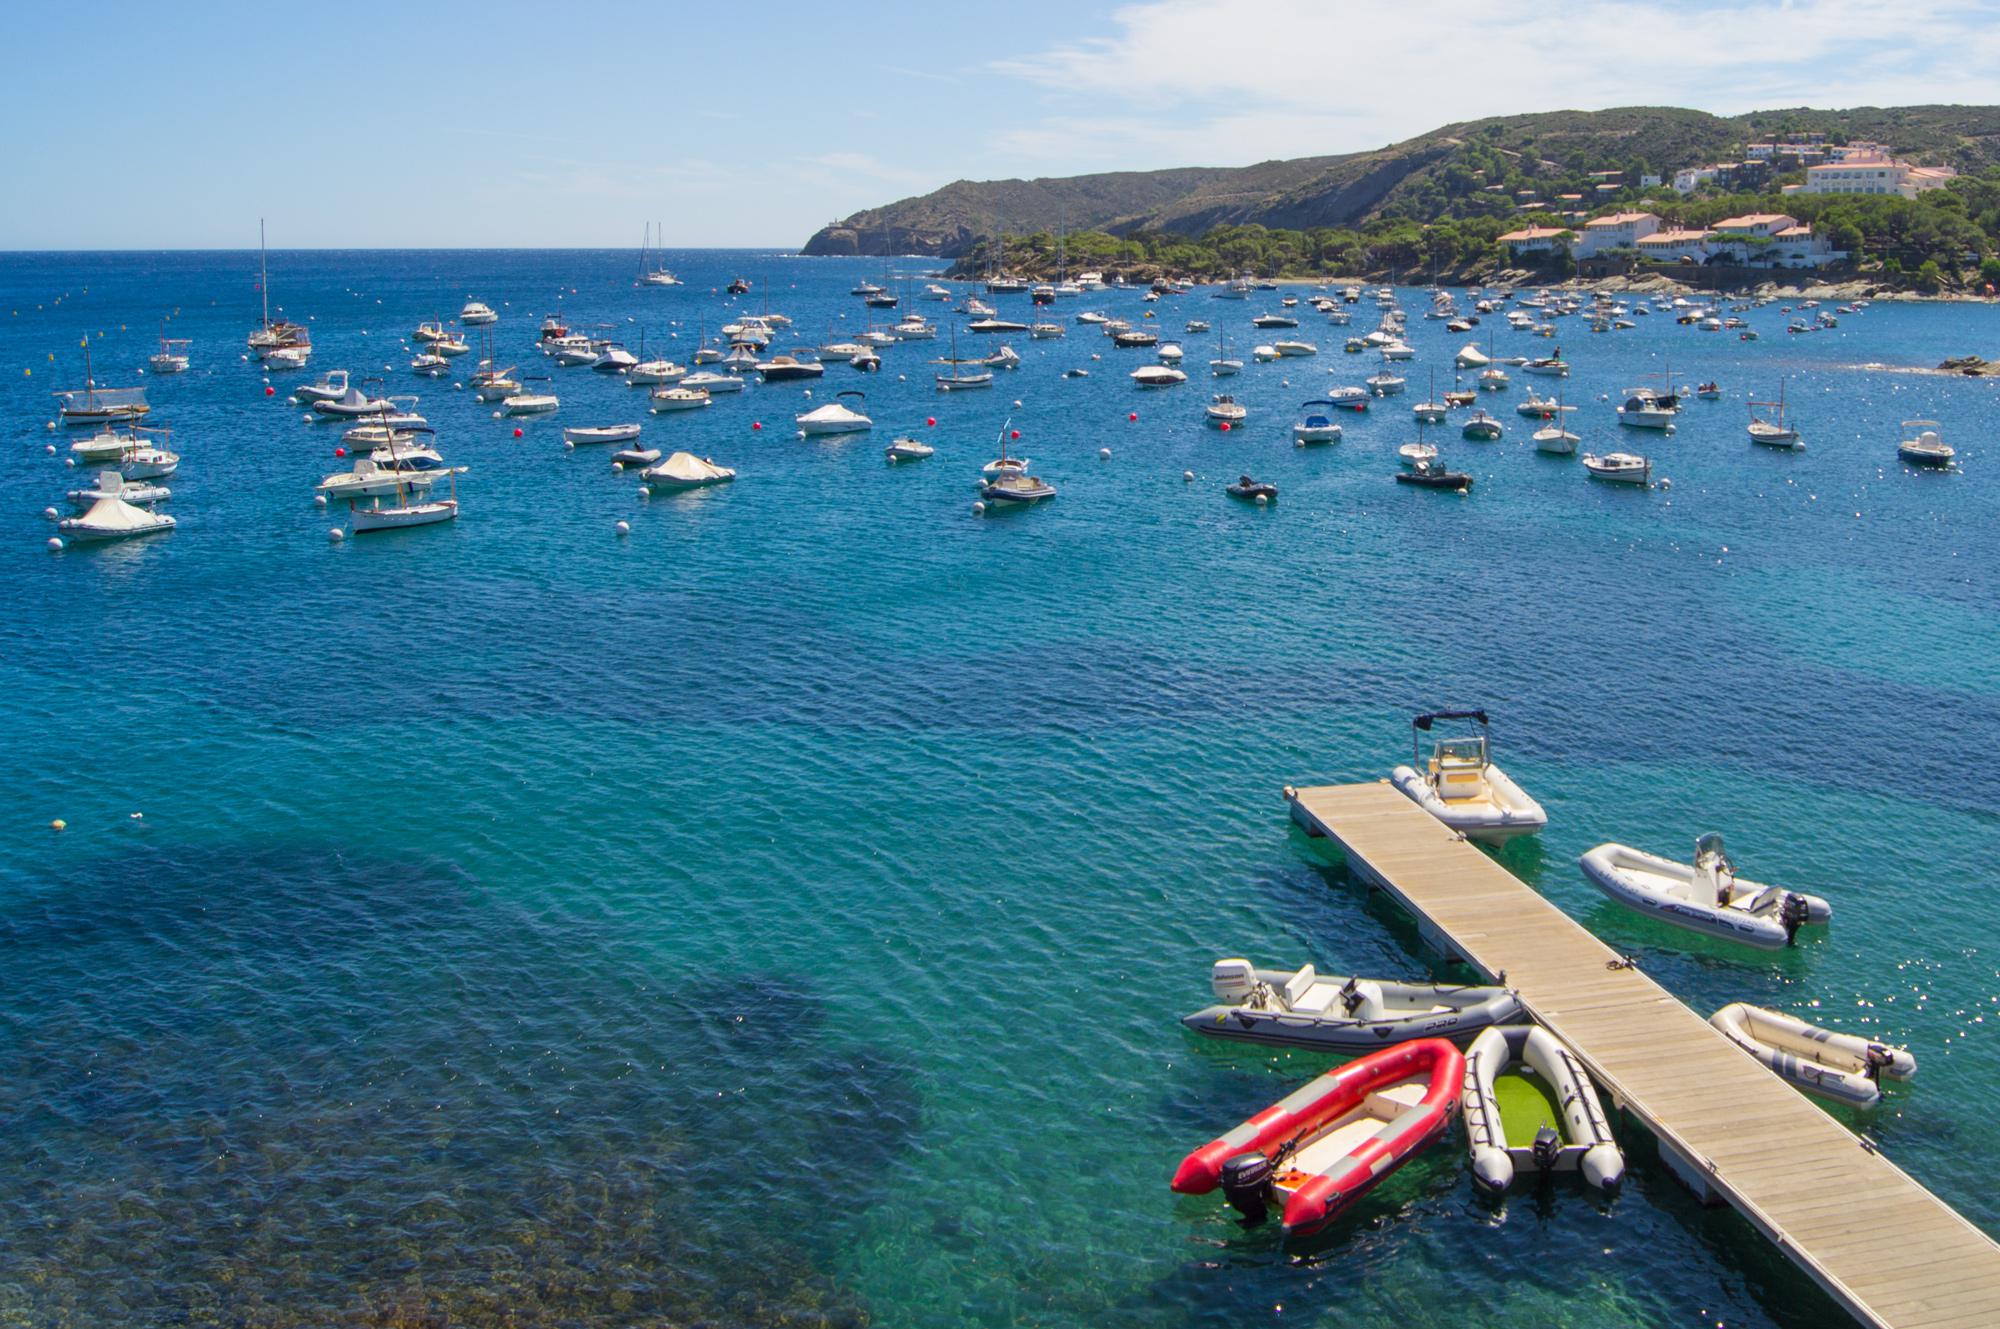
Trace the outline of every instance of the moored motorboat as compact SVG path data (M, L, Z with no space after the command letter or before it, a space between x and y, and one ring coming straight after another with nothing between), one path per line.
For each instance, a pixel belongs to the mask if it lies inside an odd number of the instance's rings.
M845 390L836 394L836 400L794 417L799 431L809 436L830 436L872 430L872 420L858 409L847 404L845 399L852 398L857 405L865 400L864 394L855 390Z
M1129 376L1136 387L1154 389L1178 385L1187 382L1187 373L1175 367L1164 365L1148 365L1132 371Z
M705 487L729 482L737 476L735 471L685 451L677 451L642 472L642 480L650 490L668 492Z
M640 437L643 426L635 422L608 426L588 427L565 427L563 431L563 442L572 446L594 445L627 442Z
M1799 927L1828 922L1832 906L1823 898L1739 878L1718 833L1698 837L1693 864L1681 863L1618 843L1603 843L1584 854L1578 862L1585 875L1610 898L1660 920L1709 935L1775 951L1793 943Z
M351 470L327 475L316 487L316 492L333 501L396 494L401 486L416 490L426 489L442 474L442 470L422 471L395 470L369 457L355 458Z
M1906 1082L1916 1074L1916 1060L1907 1049L1823 1028L1792 1015L1743 1003L1732 1003L1713 1013L1709 1023L1776 1074L1805 1090L1856 1108L1873 1108L1880 1103L1882 1077Z
M518 416L551 413L559 408L561 400L553 393L520 393L504 398L501 404L503 411L509 416Z
M1955 449L1940 438L1938 421L1924 419L1903 421L1904 436L1898 447L1898 457L1912 464L1929 467L1949 467L1955 458Z
M934 455L934 447L914 438L906 437L897 437L884 451L889 460L893 462L924 459Z
M469 299L461 308L458 320L463 326L472 326L489 325L497 322L499 316L492 308L475 299Z
M1500 421L1483 410L1476 410L1463 424L1461 432L1463 438L1476 441L1492 441L1500 439L1505 431Z
M1623 1180L1625 1163L1604 1109L1582 1064L1551 1032L1534 1024L1487 1028L1474 1039L1466 1055L1466 1069L1461 1101L1475 1183L1490 1193L1504 1192L1519 1173L1578 1172L1589 1186L1604 1192L1614 1192Z
M1391 772L1392 785L1449 827L1476 841L1499 842L1517 835L1538 832L1547 825L1546 812L1489 757L1489 718L1483 710L1427 712L1412 719L1414 765L1399 765ZM1441 721L1475 721L1479 731L1434 738L1428 757L1422 752L1422 739Z
M404 488L395 504L383 505L378 497L373 505L368 507L351 506L350 527L357 533L407 528L454 521L459 514L459 504L455 498L434 500L418 498Z
M680 385L656 389L649 394L649 409L655 413L668 413L703 409L711 403L710 391L704 388L690 386L685 379Z
M1473 485L1473 477L1468 473L1447 469L1437 458L1437 450L1429 445L1419 443L1405 444L1399 451L1409 469L1398 473L1394 477L1396 482L1410 486L1466 492ZM1422 455L1423 449L1428 449L1429 456Z
M1463 1044L1491 1026L1514 1023L1528 1018L1517 993L1502 987L1403 983L1318 973L1311 964L1295 971L1256 969L1244 958L1216 960L1210 975L1216 1003L1183 1018L1182 1023L1195 1032L1217 1037L1309 1048L1350 1055L1417 1038L1447 1038Z
M1341 425L1332 419L1329 413L1336 405L1330 399L1316 399L1302 403L1302 418L1293 424L1293 436L1296 445L1327 444L1340 441L1343 433Z
M1278 495L1278 487L1273 484L1255 481L1251 476L1243 474L1236 481L1225 486L1225 492L1232 497L1260 503L1274 501Z
M1029 475L1022 471L1006 471L982 483L980 492L985 501L1016 505L1031 504L1056 496L1057 490L1039 477Z
M1582 462L1590 478L1609 482L1645 486L1651 484L1650 461L1641 455L1621 452L1602 454L1584 453Z
M93 500L89 508L80 516L61 520L56 528L71 541L100 542L173 530L176 524L175 518L127 501L117 492L105 492ZM109 481L101 475L100 485L108 485Z
M1228 1202L1254 1224L1263 1220L1271 1203L1282 1205L1282 1223L1288 1235L1313 1233L1346 1212L1373 1187L1443 1135L1456 1111L1464 1074L1464 1057L1448 1040L1420 1039L1374 1052L1318 1078L1189 1155L1182 1161L1170 1185L1181 1194L1205 1194L1221 1188Z
M1209 425L1224 428L1241 428L1247 420L1247 408L1228 394L1217 394L1204 409L1204 419Z

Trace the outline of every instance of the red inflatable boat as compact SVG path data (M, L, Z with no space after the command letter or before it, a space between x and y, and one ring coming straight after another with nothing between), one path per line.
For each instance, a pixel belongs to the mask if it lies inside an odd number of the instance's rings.
M1226 1198L1253 1224L1262 1220L1269 1204L1282 1203L1286 1233L1310 1233L1333 1221L1384 1178L1441 1136L1457 1109L1465 1068L1463 1055L1446 1039L1424 1039L1382 1049L1322 1076L1186 1157L1173 1178L1174 1191L1200 1195L1222 1187Z

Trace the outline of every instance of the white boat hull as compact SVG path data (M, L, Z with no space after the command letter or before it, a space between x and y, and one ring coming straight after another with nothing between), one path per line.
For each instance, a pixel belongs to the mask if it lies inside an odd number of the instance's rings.
M1916 1075L1916 1059L1906 1050L1818 1027L1789 1014L1735 1002L1717 1011L1709 1020L1712 1025L1773 1072L1802 1089L1857 1108L1874 1108L1881 1100L1880 1077L1906 1081Z
M1783 920L1783 909L1787 896L1803 902L1804 922L1822 923L1830 919L1831 907L1824 899L1730 876L1733 904L1721 905L1711 879L1694 867L1616 843L1605 843L1584 854L1578 862L1583 872L1609 898L1662 921L1706 935L1771 950L1781 950L1791 943L1792 933Z
M1428 778L1409 765L1398 765L1391 774L1392 785L1446 825L1474 840L1493 844L1542 830L1548 821L1545 811L1496 765L1490 763L1483 768L1485 792L1481 797L1445 799Z

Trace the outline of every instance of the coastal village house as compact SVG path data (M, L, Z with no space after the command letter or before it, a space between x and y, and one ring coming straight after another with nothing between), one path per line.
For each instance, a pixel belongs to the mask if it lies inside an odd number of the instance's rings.
M1575 258L1590 258L1611 250L1635 250L1644 259L1667 264L1724 262L1748 266L1817 267L1847 258L1808 226L1785 214L1754 214L1725 218L1706 230L1669 229L1658 215L1648 212L1621 212L1592 219L1573 231L1534 226L1499 237L1516 256L1551 250L1558 242L1567 244Z
M1872 150L1867 153L1850 153L1833 162L1806 167L1806 182L1795 191L1814 194L1862 194L1895 195L1908 199L1946 184L1957 174L1952 168L1918 166Z

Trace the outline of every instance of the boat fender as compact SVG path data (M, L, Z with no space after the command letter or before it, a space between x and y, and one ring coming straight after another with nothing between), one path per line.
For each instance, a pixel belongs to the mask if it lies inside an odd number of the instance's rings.
M1805 897L1797 893L1786 893L1780 911L1780 920L1784 927L1787 945L1794 944L1796 933L1801 925L1807 922L1810 916L1810 906Z
M1228 1204L1244 1215L1244 1226L1255 1227L1267 1218L1271 1183L1274 1173L1272 1161L1263 1153L1254 1151L1230 1158L1224 1163L1221 1173L1221 1187Z

